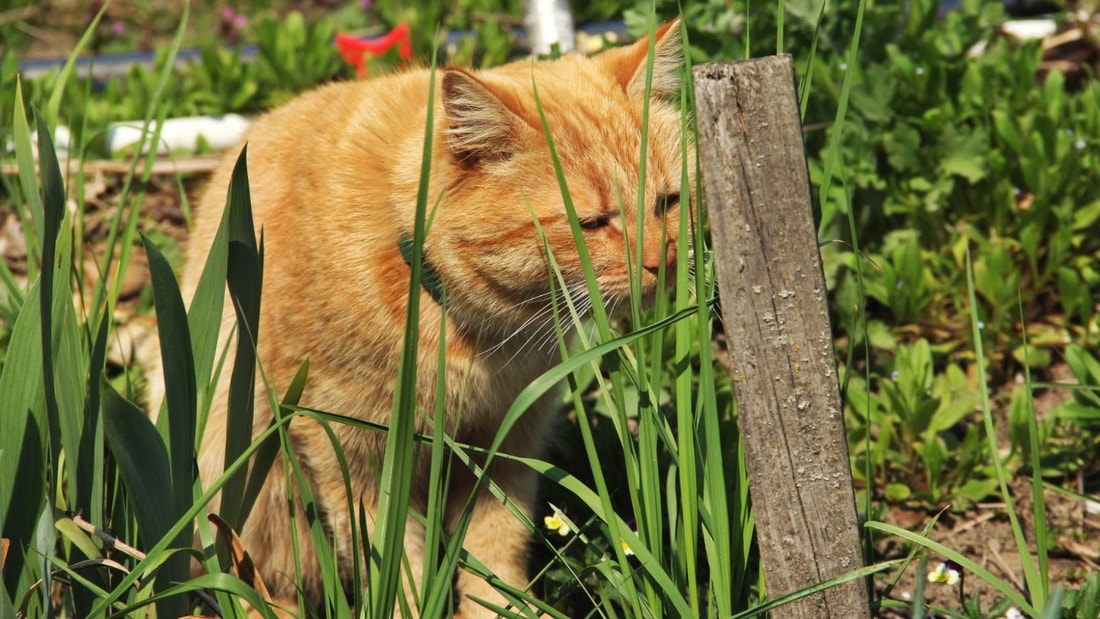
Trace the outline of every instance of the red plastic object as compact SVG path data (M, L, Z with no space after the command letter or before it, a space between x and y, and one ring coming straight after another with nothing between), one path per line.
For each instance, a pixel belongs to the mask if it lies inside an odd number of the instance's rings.
M409 26L405 23L400 23L388 33L380 37L365 40L348 34L338 33L335 37L335 44L338 50L346 61L357 68L358 76L363 77L367 76L366 62L367 56L378 57L383 55L396 45L399 57L405 60L411 59L412 50Z

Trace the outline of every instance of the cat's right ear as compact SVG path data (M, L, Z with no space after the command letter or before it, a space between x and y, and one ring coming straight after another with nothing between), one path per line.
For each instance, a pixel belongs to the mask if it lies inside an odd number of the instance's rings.
M678 99L680 90L680 71L684 64L679 17L658 28L653 35L654 43L653 68L649 96L658 99ZM646 94L646 77L648 68L650 37L646 36L629 46L610 50L598 56L597 61L604 64L630 97L639 100Z
M522 122L505 104L474 76L462 70L446 70L442 80L443 107L447 118L447 143L458 160L468 165L476 166L486 163L510 159L518 144L518 130Z

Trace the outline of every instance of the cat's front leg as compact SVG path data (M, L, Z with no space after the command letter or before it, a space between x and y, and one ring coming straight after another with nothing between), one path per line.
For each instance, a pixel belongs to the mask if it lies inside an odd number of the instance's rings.
M479 491L463 544L465 550L483 564L498 578L513 587L523 589L528 585L527 562L530 531L517 512L530 517L536 496L537 475L521 463L498 461L492 465L490 477L508 496L508 504L503 503L484 487ZM478 619L496 617L496 613L489 610L471 598L479 598L501 607L509 607L509 601L485 580L462 569L458 574L457 583L460 616L464 619ZM452 502L465 503L466 493L451 492ZM451 516L456 522L461 516L461 506Z

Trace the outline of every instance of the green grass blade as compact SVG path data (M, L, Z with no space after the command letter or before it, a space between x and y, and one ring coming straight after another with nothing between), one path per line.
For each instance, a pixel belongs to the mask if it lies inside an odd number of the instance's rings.
M713 354L709 344L713 339L713 329L710 318L711 306L716 298L716 280L713 276L713 265L706 260L708 253L704 219L702 183L697 183L695 201L698 211L697 220L692 228L693 236L695 284L693 309L697 311L698 371L697 380L699 385L707 386L698 390L693 431L698 438L697 447L702 474L699 506L705 551L709 567L709 589L720 617L732 615L734 608L748 603L749 588L748 575L754 533L754 518L749 502L747 476L740 436L732 423L727 430L721 425L722 412L716 396ZM736 484L731 487L726 476L727 458L733 458ZM686 88L683 95L692 110L696 108L693 88ZM694 158L687 161L687 165L695 165L696 178L702 177L697 150ZM737 445L731 451L726 445Z
M14 209L24 231L29 269L33 274L33 266L40 261L40 234L44 224L42 200L39 191L36 160L31 140L31 134L23 101L21 80L17 79L14 107L13 128L13 138L21 189L30 217L28 221L21 208Z
M450 581L440 576L452 574L457 565L458 553L450 553L449 558L455 562L441 563L438 549L443 540L449 470L444 471L444 449L433 447L430 454L429 472L429 485L425 515L425 535L423 557L424 571L420 578L423 584L421 613L427 616L444 616L453 596L450 587L443 587ZM447 433L446 388L446 351L447 321L443 319L440 323L439 343L436 363L438 367L435 396L435 408L432 419L432 436L443 436ZM446 306L442 311L446 315Z
M102 274L112 271L105 267L115 262L116 248L118 252L117 267L113 288L109 289L110 278L101 275L93 291L91 308L103 308L104 316L110 317L120 294L125 272L129 267L129 259L132 245L136 240L138 222L145 190L152 176L152 164L156 157L157 148L150 148L144 159L146 164L139 185L141 190L135 198L131 193L138 166L143 157L133 157L119 196L119 203L132 207L118 209L111 222L104 249ZM142 129L142 138L135 146L137 154L143 152L147 144L158 144L169 106L162 104L167 86L174 75L174 64L180 48L189 18L190 3L185 3L179 23L169 48L155 88L147 107ZM160 119L149 137L154 117ZM98 316L90 322L97 323L103 316Z
M242 500L241 505L241 518L246 520L279 452L280 444L276 436L271 436L262 443L255 456ZM280 409L288 413L297 406L304 391L305 383L308 376L309 364L308 359L300 367L293 379L281 403Z
M975 575L990 585L1027 615L1034 616L1038 614L1036 609L1013 585L998 578L979 564L968 557L958 552L924 536L890 524L872 521L867 521L864 526L897 536L927 548L954 562L958 563L962 568Z
M901 563L905 559L896 559L860 568L837 576L817 584L792 592L731 616L730 619L747 619L751 617L764 616L767 612L780 609L787 604L853 580L862 579L890 569Z
M312 549L318 556L324 590L323 606L338 619L350 617L351 613L343 587L342 576L336 552L338 541L332 537L339 533L329 531L324 520L314 516L321 507L313 495L312 480L306 475L296 454L288 441L284 446L286 459L291 465L291 473L295 481L294 491L298 493L309 520ZM319 424L328 437L337 460L346 493L347 503L343 506L333 506L337 509L349 509L348 518L353 518L355 514L350 513L354 504L350 484L349 467L338 439L328 423L322 419L318 419ZM297 555L295 559L298 580L302 579L300 562Z
M848 69L845 73L832 131L829 136L828 154L825 159L825 172L818 193L824 199L828 197L833 177L839 169L842 161L840 152L843 135L843 131L853 79L858 70L859 46L867 0L859 0L854 30L848 53L847 63Z
M677 434L676 457L677 464L680 520L679 531L674 539L682 557L681 564L685 577L680 586L687 591L692 616L701 616L701 603L698 578L699 551L698 547L700 482L699 477L702 463L699 458L696 424L693 405L695 389L693 372L689 371L697 326L688 321L681 321L675 326L674 365L682 370L674 374ZM677 260L675 310L682 311L691 305L691 260ZM690 240L693 236L691 209L681 207L677 244L677 256L690 256ZM691 190L689 177L690 153L687 140L683 141L681 156L681 195L690 196ZM681 109L692 109L687 86L681 92ZM690 135L689 119L685 113L682 117L681 129L684 136ZM686 25L681 23L681 35L686 37ZM724 593L717 593L721 597L729 597ZM694 320L703 320L698 315ZM686 74L691 75L690 66Z
M416 408L417 370L421 284L423 273L423 246L426 233L428 193L432 157L435 102L435 66L433 61L430 76L428 100L418 193L414 217L411 253L409 258L410 276L405 331L385 452L379 482L380 493L376 514L377 520L372 545L369 593L374 617L386 617L391 613L400 588L401 566L404 555L404 540L413 475L413 451L412 446Z
M809 96L812 91L813 74L822 25L824 21L825 10L827 5L826 1L822 0L809 46L809 51L806 57L806 64L803 73L803 80L799 85L800 119L805 122L806 112L809 102Z
M276 615L268 605L263 602L258 593L253 587L234 576L223 573L215 573L199 576L184 583L169 587L153 596L136 604L126 606L118 610L117 615L122 616L129 615L138 617L138 611L155 602L176 597L181 597L185 594L207 590L224 592L242 599L259 612L264 619L276 619Z
M537 110L563 200L564 206L584 276L587 292L592 301L591 316L596 325L601 340L606 342L613 338L609 318L602 299L591 259L557 151L542 104L537 83L532 78L532 86ZM628 493L632 502L634 513L640 516L643 512L639 501L637 489L639 485L636 468L640 459L636 456L633 441L626 429L625 411L615 405L612 409L619 413L611 417L616 426L624 454ZM586 420L579 425L585 442L585 447L599 493L609 510L611 498ZM611 402L624 402L626 398L622 365L617 358L608 358L609 372L612 385ZM626 580L627 596L635 607L642 607L634 581ZM612 544L618 561L625 571L629 563L619 546ZM618 523L612 520L608 525L613 537L619 536ZM560 325L555 307L555 327L558 331L558 338L562 340ZM578 414L584 414L584 407L575 402ZM558 380L564 380L572 371L561 376ZM575 385L571 385L572 390L576 392ZM527 410L525 405L519 412Z
M982 336L982 327L979 316L969 244L966 248L967 285L972 338L979 382L979 391L984 425L989 451L1019 553L1021 564L1032 601L1037 608L1044 608L1046 600L1047 586L1045 581L1040 582L1038 570L1034 559L1029 551L1025 533L1017 516L1014 503L1008 487L1008 475L1004 463L998 454L997 439L989 397ZM1040 474L1037 470L1034 475Z
M679 589L664 570L660 562L641 539L631 531L631 527L612 510L607 509L602 498L574 476L557 466L535 459L499 454L500 457L524 463L559 486L569 491L610 527L611 522L616 521L619 539L626 543L634 553L640 568L652 579L654 585L662 590L667 595L666 599L675 611L675 616L686 617L693 616L687 602L680 593ZM624 341L620 345L627 345L630 341ZM621 548L620 544L613 544L616 547Z
M1049 539L1046 505L1040 458L1039 429L1034 403L1031 363L1024 363L1025 388L1028 416L1029 463L1031 471L1032 501L1033 518L1037 560L1037 582L1028 582L1029 591L1040 588L1044 598L1048 592L1049 574L1048 548L1053 547ZM1025 361L1031 358L1028 350L1029 344L1024 308L1022 297L1018 297L1019 301L1021 332Z
M59 112L62 98L65 92L68 81L71 78L76 61L82 51L91 41L95 35L98 23L106 12L111 2L107 1L103 3L92 19L85 28L82 35L70 53L60 71L45 109L46 118L49 124L56 127L59 121Z
M655 396L650 394L649 378L646 369L646 350L642 339L633 350L637 371L635 383L639 396L638 419L637 454L630 453L635 444L628 433L622 437L628 453L638 465L638 485L629 484L634 504L642 509L636 511L636 525L639 534L644 536L657 562L662 563L663 546L662 539L665 528L662 509L662 482L657 437L663 420L656 415ZM657 23L654 3L651 3L649 14L649 31L644 90L639 152L638 193L635 213L645 213L647 207L645 190L648 166L649 123ZM631 311L634 328L642 325L641 284L645 232L644 228L645 218L640 216L636 220L634 255L631 261L629 241L626 245L628 272L631 284ZM661 613L661 600L649 579L644 582L649 605L656 612ZM664 334L655 332L652 338L655 361L659 359L660 342ZM665 265L660 264L658 278L666 277ZM624 427L626 411L624 406L619 406Z
M101 383L99 377L106 363L106 359L110 328L110 321L102 320L93 339L88 367L87 399L85 399L84 424L81 434L80 456L78 466L78 475L76 504L84 511L85 517L89 522L98 523L105 522L104 513L104 487L105 470L103 425L100 413L101 409Z

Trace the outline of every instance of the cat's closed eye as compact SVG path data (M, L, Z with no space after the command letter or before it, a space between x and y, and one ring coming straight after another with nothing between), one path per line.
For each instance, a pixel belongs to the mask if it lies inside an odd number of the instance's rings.
M655 210L658 216L662 216L669 211L678 207L680 202L680 193L671 193L669 194L662 195L657 198Z
M581 219L579 222L580 227L584 230L597 230L610 224L610 217L605 215L601 216Z

